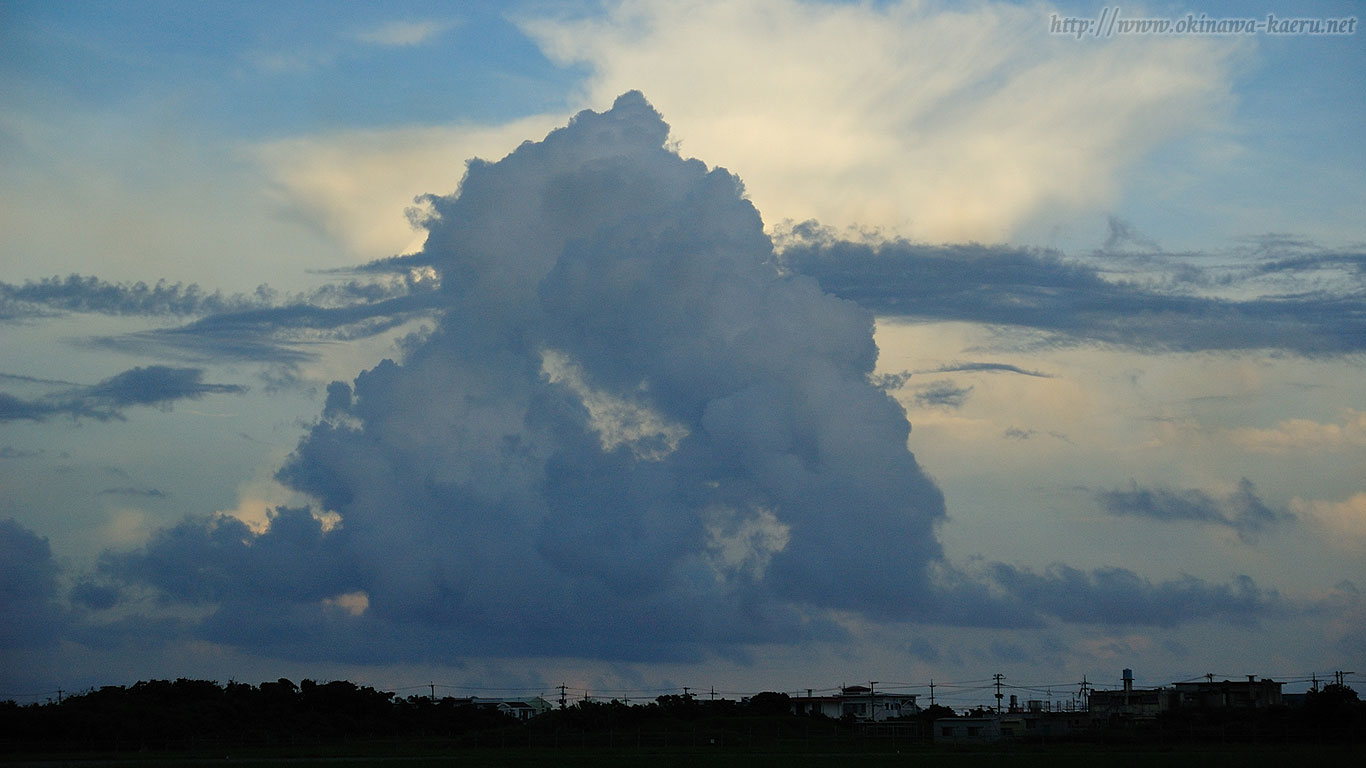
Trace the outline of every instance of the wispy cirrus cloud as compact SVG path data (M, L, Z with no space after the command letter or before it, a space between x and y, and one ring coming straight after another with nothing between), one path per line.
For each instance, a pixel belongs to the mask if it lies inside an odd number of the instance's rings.
M394 20L356 32L355 38L364 43L381 46L415 46L427 43L456 26L457 22L446 20L432 20Z
M1051 378L1050 374L1035 370L1028 370L1012 364L992 362L960 362L948 364L916 373L943 373L964 372L975 373L979 372L990 373L1002 372L1013 373L1032 377Z
M675 3L667 0L619 0L589 14L523 14L519 23L553 61L590 69L586 90L592 103L605 103L628 87L645 90L671 122L684 151L744 174L749 195L772 222L813 218L838 227L858 226L934 242L1007 240L1022 223L1043 211L1084 210L1117 196L1120 173L1170 138L1199 141L1229 107L1239 41L1168 37L1108 41L1106 46L1082 45L1049 32L1045 7L983 2L963 7L909 1L859 4L768 0Z
M167 492L154 488L142 488L126 486L102 489L98 494L102 496L112 496L151 499L164 499L168 497Z

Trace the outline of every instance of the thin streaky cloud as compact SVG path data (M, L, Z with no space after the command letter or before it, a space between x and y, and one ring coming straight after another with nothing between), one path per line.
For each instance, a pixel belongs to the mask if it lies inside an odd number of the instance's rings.
M1045 378L1053 378L1052 375L1036 370L1028 370L1012 364L985 362L963 362L961 363L951 363L936 368L923 370L915 373L943 373L966 372L983 372L987 373L1002 372L1013 373L1032 377Z
M424 20L420 21L408 21L396 20L359 32L355 36L358 41L374 45L404 47L421 45L431 41L456 25L453 21Z
M76 382L60 379L54 379L7 373L0 373L0 379L21 383L26 383L75 387L83 386Z
M100 421L123 420L123 410L132 406L168 406L177 400L196 399L212 394L243 394L247 388L237 385L205 383L203 379L204 370L196 368L182 368L154 365L126 370L94 385L77 388L27 400L0 391L0 421L43 421L58 416L95 419Z
M167 492L154 488L116 487L103 489L98 494L102 496L115 496L154 499L164 499L168 497Z

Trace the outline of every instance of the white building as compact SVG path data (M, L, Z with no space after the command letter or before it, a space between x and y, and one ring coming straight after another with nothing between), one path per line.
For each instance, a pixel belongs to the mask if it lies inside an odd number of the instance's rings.
M916 702L919 695L875 691L865 686L842 687L839 694L816 696L809 690L806 696L792 696L791 701L793 714L802 715L822 715L833 718L851 716L857 720L877 722L916 714L921 710Z
M495 709L511 716L518 720L527 720L551 710L553 705L540 697L512 699L476 698L470 700L476 707Z

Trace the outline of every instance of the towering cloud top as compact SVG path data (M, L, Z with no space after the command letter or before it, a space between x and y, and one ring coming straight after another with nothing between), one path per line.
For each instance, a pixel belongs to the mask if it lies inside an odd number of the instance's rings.
M416 260L439 271L445 301L438 327L408 345L402 362L385 361L348 383L333 383L323 416L279 473L283 481L317 498L326 516L282 510L267 533L253 534L226 520L165 531L144 553L107 563L187 598L219 605L207 629L218 639L301 651L311 629L342 639L338 653L359 658L472 653L555 653L620 658L687 658L719 646L802 638L829 609L908 617L927 562L940 556L932 525L943 516L943 500L905 446L909 427L901 407L868 380L876 360L871 313L821 292L812 280L782 274L759 217L734 176L669 151L667 125L639 93L631 92L602 114L586 111L539 143L527 143L499 162L472 161L458 194L431 199L430 236ZM220 562L212 584L175 564Z

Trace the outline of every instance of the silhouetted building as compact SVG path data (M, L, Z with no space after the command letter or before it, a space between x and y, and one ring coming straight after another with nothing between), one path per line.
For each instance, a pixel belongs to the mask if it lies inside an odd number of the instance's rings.
M470 698L469 702L477 707L496 710L509 715L518 720L526 720L552 710L551 704L540 697L535 697L527 699Z
M1211 676L1205 681L1175 683L1175 691L1178 706L1205 709L1259 709L1283 705L1282 683L1267 679L1257 680L1255 675L1248 675L1246 680L1234 681L1226 680L1215 682Z
M1123 669L1123 687L1119 690L1096 690L1091 692L1089 699L1089 710L1093 721L1112 723L1154 719L1162 712L1174 707L1176 703L1175 692L1169 688L1135 688L1133 684L1133 673L1131 669Z
M1172 687L1139 689L1133 686L1132 670L1125 669L1122 690L1093 690L1089 700L1089 709L1093 721L1112 724L1155 719L1162 712L1178 709L1206 710L1217 709L1256 709L1280 706L1284 703L1281 689L1282 683L1267 679L1257 680L1255 675L1249 675L1246 680L1232 681L1214 681L1212 675L1205 681L1175 683Z
M876 722L918 713L917 694L904 694L874 691L867 687L855 685L842 688L838 695L813 696L809 690L806 696L791 696L792 713L800 715L816 714L838 718L848 715L856 719Z

